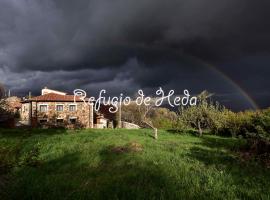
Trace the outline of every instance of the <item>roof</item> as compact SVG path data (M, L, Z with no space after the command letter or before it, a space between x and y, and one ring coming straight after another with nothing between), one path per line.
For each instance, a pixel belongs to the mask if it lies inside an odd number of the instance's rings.
M38 101L55 102L74 102L74 98L75 96L75 100L79 102L81 102L84 100L81 100L79 96L69 95L63 95L52 93L47 93L49 94L42 95L35 97L31 98L25 101ZM85 98L85 102L86 101L89 99Z

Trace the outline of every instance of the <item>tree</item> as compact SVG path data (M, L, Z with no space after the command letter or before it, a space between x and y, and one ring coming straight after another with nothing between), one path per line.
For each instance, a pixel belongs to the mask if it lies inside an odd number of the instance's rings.
M122 105L121 108L121 114L122 120L139 125L139 126L143 126L141 117L141 113L139 111L139 106L134 102L132 102L128 105Z
M203 129L209 127L209 125L211 122L210 117L210 113L213 108L212 104L208 102L208 98L212 96L213 95L207 92L208 91L204 91L198 95L198 104L195 106L191 106L186 108L182 107L180 107L179 112L179 116L181 120L183 120L184 123L193 128L197 129L199 136L202 136L203 132Z
M126 106L122 106L122 119L129 122L134 123L142 127L149 127L154 130L154 138L156 139L158 138L158 134L157 129L153 124L150 113L152 112L155 106L154 102L155 101L151 100L148 105L146 105L142 103L141 105L137 105L135 102L131 102L130 104Z
M0 83L0 99L4 98L5 94L5 89L3 85L3 84Z
M0 83L0 120L4 118L8 112L8 108L6 100L4 99L5 95L5 90L3 84Z
M0 127L9 127L9 123L8 123L9 121L14 119L14 115L15 113L10 110L9 107L9 106L5 99L0 99Z
M148 104L150 105L143 105L143 104L139 106L139 111L141 115L141 121L146 124L153 129L154 133L154 139L158 139L158 132L156 127L154 126L152 121L150 117L149 116L150 111L154 108L155 105L153 100Z

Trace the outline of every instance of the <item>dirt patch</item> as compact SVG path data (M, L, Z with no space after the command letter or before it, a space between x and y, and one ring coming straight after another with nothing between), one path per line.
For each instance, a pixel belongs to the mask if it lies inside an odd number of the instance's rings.
M127 147L123 146L115 146L117 147L112 147L110 150L111 152L116 153L124 153L129 151L129 149Z
M120 146L115 146L110 148L110 151L116 153L124 153L135 152L139 152L143 151L143 149L142 145L136 142L132 142L130 143L126 144L128 145Z
M130 149L134 152L139 152L143 150L143 148L141 144L134 142L133 142L129 144Z

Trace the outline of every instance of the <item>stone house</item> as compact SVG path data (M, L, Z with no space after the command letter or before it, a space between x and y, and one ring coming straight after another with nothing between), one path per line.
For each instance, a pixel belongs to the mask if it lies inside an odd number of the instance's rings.
M41 95L36 97L25 99L21 102L22 104L20 112L21 119L21 123L33 127L54 127L77 128L107 128L110 123L110 127L115 127L116 122L115 120L116 118L114 114L109 113L108 108L103 105L98 113L94 111L93 106L93 101L91 104L85 103L78 96L70 95L64 92L54 90L46 88L41 90ZM74 97L76 101L74 104Z

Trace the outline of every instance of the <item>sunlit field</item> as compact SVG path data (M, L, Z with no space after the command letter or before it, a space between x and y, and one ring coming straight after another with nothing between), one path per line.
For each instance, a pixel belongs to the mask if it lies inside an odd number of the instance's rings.
M237 149L246 144L243 139L228 138L206 135L200 138L189 134L178 134L169 131L159 130L159 137L157 141L152 138L152 131L147 129L135 130L49 130L12 130L0 129L0 190L2 199L270 199L270 171L257 162L251 160L247 162L239 156Z

